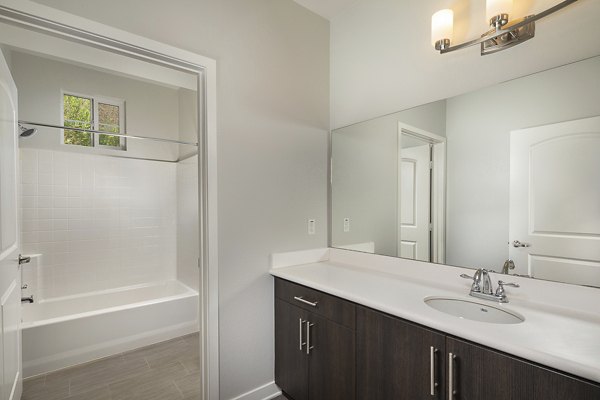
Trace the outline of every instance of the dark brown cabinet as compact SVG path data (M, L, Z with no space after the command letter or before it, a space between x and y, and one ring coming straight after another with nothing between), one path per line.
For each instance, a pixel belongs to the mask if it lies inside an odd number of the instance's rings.
M600 384L576 378L510 355L478 345L369 308L363 307L316 290L276 278L275 287L275 353L276 382L288 396L295 400L500 400L600 400Z
M536 367L534 373L534 381L535 383L533 400L600 400L600 386L550 370L540 367Z
M446 337L446 350L449 356L446 365L448 381L452 380L452 387L447 387L453 391L453 399L462 400L474 400L478 399L495 400L600 400L600 385L589 383L511 356L455 338Z
M310 289L284 281L279 280L276 284L275 317L275 381L286 394L294 400L355 400L356 357L355 324L354 305L341 299L321 293L317 295ZM326 316L334 315L335 322Z
M313 326L313 336L311 336L311 353L309 359L309 400L346 400L355 398L355 331L313 314L308 319Z
M443 399L445 375L443 367L443 357L445 353L445 336L411 323L362 307L357 307L357 400L388 400Z
M275 300L275 307L275 380L279 386L285 390L287 394L297 400L308 400L308 358L305 351L304 327L308 312L281 300Z
M448 382L447 391L452 390L454 399L471 400L481 399L492 400L518 400L533 399L534 369L533 365L500 353L457 339L446 337L446 359L445 365Z

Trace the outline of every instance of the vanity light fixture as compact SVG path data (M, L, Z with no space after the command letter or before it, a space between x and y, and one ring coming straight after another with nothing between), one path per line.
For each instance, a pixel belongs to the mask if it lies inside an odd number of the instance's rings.
M491 29L476 39L456 45L452 45L453 23L453 11L449 9L441 10L432 15L432 44L441 54L480 44L481 48L481 55L489 54L503 50L535 37L535 21L545 17L577 1L578 0L566 0L538 14L530 15L510 22L509 16L512 10L513 0L486 0L486 16Z

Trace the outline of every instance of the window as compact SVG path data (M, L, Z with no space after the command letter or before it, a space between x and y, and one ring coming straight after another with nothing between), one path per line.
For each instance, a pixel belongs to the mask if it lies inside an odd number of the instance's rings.
M63 99L63 104L64 116L63 126L86 129L93 129L93 100L88 98L64 94ZM93 146L93 137L91 133L83 132L72 130L64 130L64 144L87 146Z
M63 125L66 127L104 131L114 133L123 133L125 124L124 103L122 100L109 99L90 96L84 96L64 93L63 96ZM124 150L126 149L126 143L125 138L106 134L97 134L65 129L63 137L64 139L64 144Z

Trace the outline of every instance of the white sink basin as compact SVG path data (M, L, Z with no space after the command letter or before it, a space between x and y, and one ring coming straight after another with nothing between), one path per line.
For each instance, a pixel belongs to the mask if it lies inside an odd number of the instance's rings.
M463 299L440 297L428 297L423 300L427 305L439 311L464 319L468 319L481 322L501 324L515 324L523 322L525 318L517 313L493 306Z

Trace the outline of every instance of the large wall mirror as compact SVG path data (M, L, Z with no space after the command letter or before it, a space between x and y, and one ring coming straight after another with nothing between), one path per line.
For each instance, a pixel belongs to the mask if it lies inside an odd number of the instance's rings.
M472 268L486 268L494 271L568 283L600 287L600 55L461 95L337 129L332 132L331 223L331 247Z

